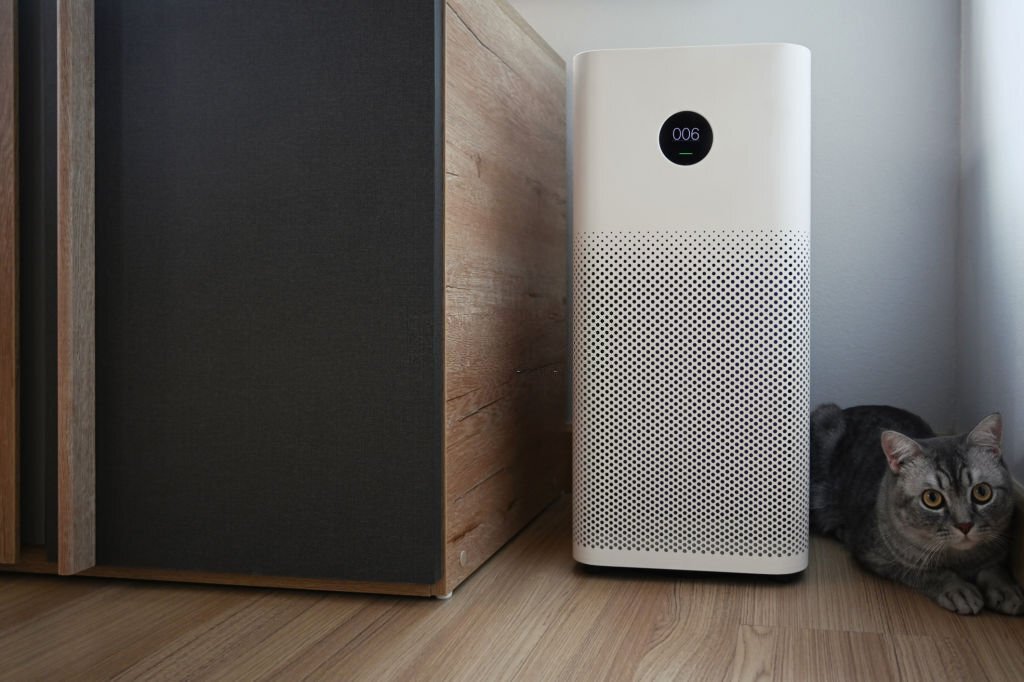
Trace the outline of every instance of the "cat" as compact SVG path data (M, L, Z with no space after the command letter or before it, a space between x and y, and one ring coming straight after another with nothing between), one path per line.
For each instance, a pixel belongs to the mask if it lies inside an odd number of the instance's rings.
M858 406L843 410L832 403L816 407L811 416L811 466L810 521L813 532L838 538L864 567L882 576L901 582L927 595L943 607L960 614L976 614L984 607L1010 615L1024 614L1024 593L1008 572L1008 555L1014 506L1012 479L1001 458L1002 419L998 412L983 418L970 433L938 437L923 419L905 410L886 406Z

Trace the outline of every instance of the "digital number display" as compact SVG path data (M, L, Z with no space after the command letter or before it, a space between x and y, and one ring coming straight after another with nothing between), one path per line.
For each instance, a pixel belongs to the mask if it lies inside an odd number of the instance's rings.
M693 165L706 157L712 145L713 135L710 125L702 115L692 111L683 111L671 115L662 125L659 135L659 142L662 152L668 160L679 165Z

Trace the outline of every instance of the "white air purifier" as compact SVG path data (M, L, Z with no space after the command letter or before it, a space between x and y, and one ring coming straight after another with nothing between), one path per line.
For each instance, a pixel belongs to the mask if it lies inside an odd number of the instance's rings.
M808 554L810 106L810 52L790 43L750 45L590 51L575 56L574 131L573 373L573 543L575 560L589 565L793 575L807 568Z

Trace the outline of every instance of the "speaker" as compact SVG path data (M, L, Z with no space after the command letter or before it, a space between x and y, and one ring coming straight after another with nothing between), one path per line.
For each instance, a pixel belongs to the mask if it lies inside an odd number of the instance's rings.
M577 562L594 565L791 575L806 568L808 551L809 270L810 204L810 52L790 43L749 45L591 51L574 59L573 414L573 552Z
M79 0L0 2L0 571L7 570L430 596L450 593L569 486L568 375L565 63L505 0L434 0L416 3L255 0Z

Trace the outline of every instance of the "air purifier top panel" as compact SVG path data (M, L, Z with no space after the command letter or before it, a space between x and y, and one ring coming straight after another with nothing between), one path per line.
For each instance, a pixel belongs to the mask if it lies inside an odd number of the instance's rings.
M788 44L743 45L588 51L574 57L575 116L574 127L575 231L579 232L641 232L698 229L742 229L747 230L810 229L810 52L806 47Z

